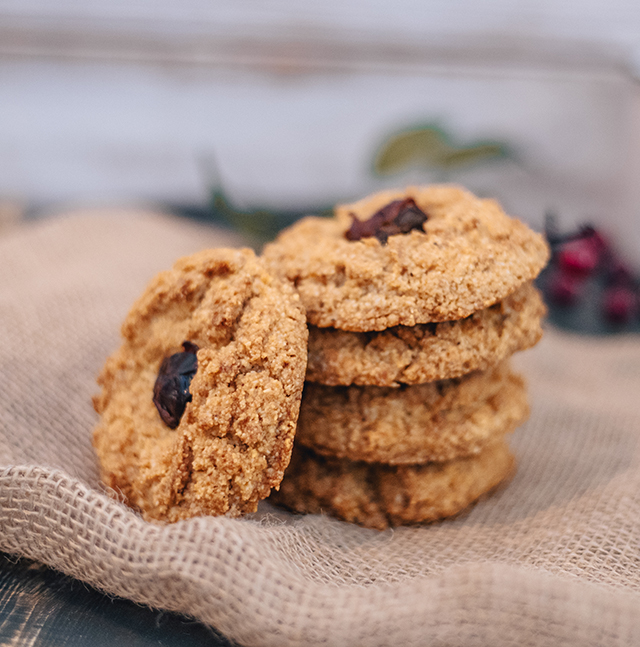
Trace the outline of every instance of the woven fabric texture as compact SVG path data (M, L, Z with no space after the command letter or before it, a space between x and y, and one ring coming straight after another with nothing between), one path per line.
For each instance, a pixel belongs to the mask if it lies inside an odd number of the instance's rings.
M170 266L177 257L205 247L239 244L231 234L161 214L142 212L96 212L70 214L16 228L0 240L0 550L38 560L107 592L156 607L190 614L246 646L333 645L436 645L441 646L640 645L640 340L636 337L597 339L571 336L549 329L538 347L515 357L515 365L527 378L533 415L510 440L520 466L512 482L459 518L423 527L401 528L380 533L321 516L292 516L263 503L256 514L244 519L198 518L166 526L149 524L106 493L99 483L90 434L97 419L91 405L97 371L119 343L119 323L153 274Z

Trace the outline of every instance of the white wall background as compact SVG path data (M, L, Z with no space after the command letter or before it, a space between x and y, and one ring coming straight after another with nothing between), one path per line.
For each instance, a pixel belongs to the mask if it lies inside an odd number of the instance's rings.
M183 1L128 2L0 0L0 196L40 206L103 202L162 202L203 203L217 178L240 206L305 207L358 196L381 185L369 172L373 151L388 132L415 123L438 122L463 143L474 139L501 138L515 145L520 160L458 173L453 178L482 193L498 195L512 213L540 226L545 209L556 209L566 227L585 220L595 221L619 240L629 258L640 259L640 94L635 74L640 50L640 3L623 1L433 1L331 0L327 2ZM416 174L387 182L438 179Z

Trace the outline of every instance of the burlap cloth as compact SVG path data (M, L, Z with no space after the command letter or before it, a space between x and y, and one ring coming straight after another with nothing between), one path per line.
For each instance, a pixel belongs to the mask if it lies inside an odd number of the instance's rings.
M151 525L105 494L99 483L90 437L95 418L89 399L96 390L94 379L108 353L118 345L119 322L152 275L180 256L204 247L233 243L231 235L188 222L150 213L92 213L59 217L12 230L0 239L0 550L36 559L107 592L160 608L183 612L212 625L242 645L463 645L640 645L640 340L636 337L604 339L582 338L549 330L539 346L515 359L529 380L532 419L515 433L512 440L520 468L511 484L461 518L434 525L378 533L319 516L293 517L266 504L249 519L198 518L168 526Z

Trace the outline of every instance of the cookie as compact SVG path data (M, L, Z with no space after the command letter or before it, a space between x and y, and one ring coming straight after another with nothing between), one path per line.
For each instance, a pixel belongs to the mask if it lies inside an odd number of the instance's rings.
M393 466L324 458L297 444L279 491L273 493L270 501L299 513L324 513L370 528L383 530L389 527L434 521L456 515L490 492L515 472L515 460L505 442L499 442L488 447L480 454L443 463L430 463L419 465Z
M527 282L503 300L462 320L417 325L412 327L398 326L382 331L360 333L310 326L307 381L328 385L365 385L392 386L400 384L417 384L456 377L475 370L483 370L503 360L515 352L531 347L538 342L542 334L541 323L546 311L541 295L531 282Z
M306 217L280 234L276 240L265 247L263 254L270 267L295 285L306 309L309 323L319 327L329 327L358 332L376 331L399 325L405 326L462 319L505 298L524 283L536 277L548 260L549 250L544 238L519 221L507 216L495 201L479 199L463 189L452 186L432 186L380 192L356 203L336 206L334 218ZM375 231L362 224L365 236L355 240L347 240L354 218L362 223L370 219L382 222L378 216L385 207L392 207L394 203L407 206L392 223L410 223L405 228L383 224ZM416 209L427 215L424 223L415 218Z
M510 371L506 362L485 372L477 371L460 378L403 387L331 387L310 383L306 384L301 406L296 442L312 448L316 453L359 461L401 464L443 461L480 452L487 445L513 430L527 418L529 412L524 381Z
M292 288L271 276L250 249L214 249L178 260L172 269L158 275L134 305L122 325L123 345L106 363L98 379L102 392L94 398L94 407L101 416L93 437L104 483L123 495L128 503L149 520L175 521L198 515L226 515L234 517L251 511L279 484L291 454L306 365L307 330L303 307Z

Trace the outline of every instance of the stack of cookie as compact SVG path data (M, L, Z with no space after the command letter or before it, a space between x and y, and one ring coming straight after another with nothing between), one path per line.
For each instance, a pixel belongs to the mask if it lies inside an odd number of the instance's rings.
M382 192L355 203L336 207L334 219L308 217L295 224L264 249L264 257L271 269L294 284L307 311L310 335L307 373L293 455L279 492L272 493L272 501L300 512L325 512L368 527L377 528L428 521L454 515L488 492L513 472L515 462L504 438L529 415L524 382L509 369L509 356L538 342L545 308L532 282L549 259L546 241L519 221L508 217L494 200L482 200L457 187L434 186Z

